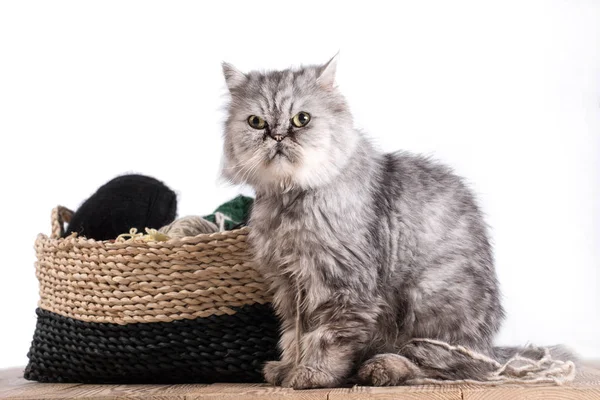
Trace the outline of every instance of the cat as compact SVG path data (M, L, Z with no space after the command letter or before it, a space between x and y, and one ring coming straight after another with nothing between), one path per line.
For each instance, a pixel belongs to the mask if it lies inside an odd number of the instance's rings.
M223 177L237 184L249 184L257 195L249 223L248 239L260 272L270 281L274 308L281 322L281 360L268 362L264 368L265 379L272 384L301 389L338 386L354 376L360 383L371 385L398 385L415 378L454 379L483 379L490 366L456 354L426 341L410 341L415 338L428 338L460 345L499 360L506 360L519 349L493 347L492 341L504 317L487 226L471 189L449 168L424 157L403 152L383 153L377 150L363 133L355 128L348 104L335 85L336 56L327 63L279 71L243 73L225 62L222 68L230 95L224 131Z

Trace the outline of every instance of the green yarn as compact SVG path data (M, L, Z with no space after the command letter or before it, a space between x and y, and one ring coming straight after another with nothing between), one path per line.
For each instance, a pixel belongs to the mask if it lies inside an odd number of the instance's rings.
M225 229L230 230L242 223L246 223L248 219L254 199L250 197L240 195L221 205L211 214L203 217L205 219L216 224L216 213L221 213L226 217L225 224Z

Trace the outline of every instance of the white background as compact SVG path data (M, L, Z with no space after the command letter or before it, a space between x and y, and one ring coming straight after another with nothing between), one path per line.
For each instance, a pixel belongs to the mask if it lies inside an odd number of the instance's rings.
M600 358L599 266L600 262L600 1L420 1L400 2L360 2L360 7L349 2L264 2L254 1L194 2L56 1L50 2L4 1L0 3L0 202L2 225L0 232L0 367L24 365L35 322L37 284L34 274L33 242L38 232L50 233L49 211L59 203L75 209L95 189L118 174L134 171L156 176L179 193L179 214L206 214L241 190L218 182L225 88L219 63L225 59L243 70L325 62L340 49L338 81L354 112L357 126L369 133L383 150L403 149L429 154L447 163L469 180L482 202L495 243L497 266L508 316L497 342L504 344L540 344L567 343L587 358Z

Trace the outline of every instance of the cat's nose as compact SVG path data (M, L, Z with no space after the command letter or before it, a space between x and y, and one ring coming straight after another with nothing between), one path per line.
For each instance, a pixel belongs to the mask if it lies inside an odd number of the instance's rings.
M280 134L273 134L275 135L270 135L271 137L272 138L278 142L281 142L284 138L284 136Z

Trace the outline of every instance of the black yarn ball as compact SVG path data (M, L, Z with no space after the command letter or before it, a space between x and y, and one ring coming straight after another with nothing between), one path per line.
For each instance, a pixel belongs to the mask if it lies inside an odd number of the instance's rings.
M157 229L172 222L176 218L177 202L176 194L161 182L151 177L140 175L124 175L110 181L101 187L88 199L81 206L74 214L63 237L75 232L80 236L97 240L106 240L115 239L118 235L129 232L130 228L137 228L138 232L144 232L145 227Z

